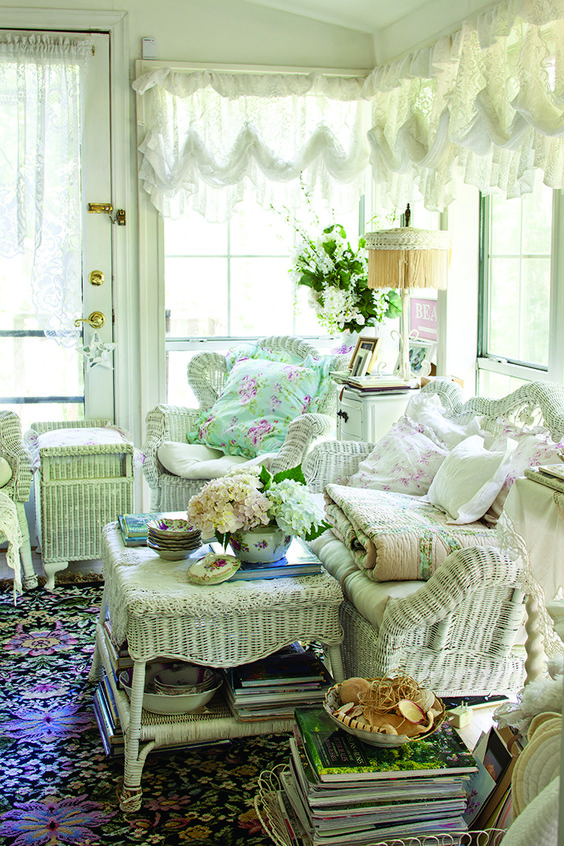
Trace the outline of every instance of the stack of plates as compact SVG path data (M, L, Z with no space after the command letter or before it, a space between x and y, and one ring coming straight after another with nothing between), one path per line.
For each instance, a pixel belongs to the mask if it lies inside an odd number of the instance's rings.
M201 547L201 531L190 526L187 520L163 517L152 520L148 524L147 546L156 551L161 558L168 560L180 560L189 556L190 552Z

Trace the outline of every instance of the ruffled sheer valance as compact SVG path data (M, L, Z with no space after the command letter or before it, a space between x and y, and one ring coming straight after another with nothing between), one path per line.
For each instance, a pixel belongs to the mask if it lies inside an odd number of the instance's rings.
M301 183L311 192L351 209L364 191L364 181L369 158L367 137L369 110L361 95L364 78L331 76L320 74L238 74L160 69L137 78L133 86L144 101L146 133L140 147L142 159L140 177L156 208L165 216L177 217L189 206L199 210L210 220L218 221L226 218L247 187L251 186L262 205L276 204L294 208L303 198Z
M415 185L430 210L442 210L454 199L459 182L474 185L484 193L498 191L508 198L520 196L533 188L536 171L541 171L544 183L553 188L564 188L564 64L564 3L539 0L511 0L487 10L474 21L467 21L457 33L387 66L375 69L366 81L361 94L372 103L372 125L369 133L372 172L384 204L402 208L414 195Z
M140 177L156 208L164 215L175 217L191 205L212 220L225 219L248 186L253 186L259 202L294 206L302 180L308 190L328 198L334 205L354 203L363 191L368 167L377 187L380 205L401 209L419 193L429 210L443 210L454 199L461 181L475 186L485 193L498 191L511 198L532 190L538 170L547 186L564 189L564 0L506 0L463 24L461 30L395 62L372 70L365 78L320 74L237 74L159 69L138 78L133 85L142 99L146 133L142 141Z
M91 41L40 35L26 36L5 35L0 40L0 111L2 118L2 166L0 170L0 255L9 258L25 252L30 255L33 304L37 320L44 332L66 345L75 344L79 334L72 322L81 312L81 193L80 166L81 120L83 74L92 49Z

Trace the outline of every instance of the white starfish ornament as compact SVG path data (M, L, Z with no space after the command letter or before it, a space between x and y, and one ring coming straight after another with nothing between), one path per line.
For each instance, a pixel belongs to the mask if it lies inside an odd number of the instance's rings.
M114 343L104 343L99 336L98 332L94 332L89 343L78 347L79 353L85 357L87 365L89 369L98 366L104 367L108 369L113 369L112 354L116 346Z

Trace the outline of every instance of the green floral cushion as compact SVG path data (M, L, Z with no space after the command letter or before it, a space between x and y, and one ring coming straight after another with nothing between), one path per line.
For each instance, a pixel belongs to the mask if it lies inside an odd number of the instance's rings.
M252 458L260 453L277 451L283 443L289 423L301 414L317 410L320 386L325 380L324 365L321 361L307 366L264 360L245 359L234 365L227 379L223 390L212 408L201 422L198 431L187 436L189 441L200 442L229 454L237 454Z

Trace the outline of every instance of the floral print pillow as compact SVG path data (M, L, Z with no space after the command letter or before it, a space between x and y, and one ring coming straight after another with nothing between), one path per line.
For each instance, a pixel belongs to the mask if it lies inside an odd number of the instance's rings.
M189 442L200 442L229 454L236 454L252 458L261 453L278 451L284 441L289 423L299 415L316 410L322 373L319 368L265 360L248 359L237 362L233 367L227 379L223 390L212 408L201 422L197 432L188 434Z

